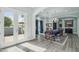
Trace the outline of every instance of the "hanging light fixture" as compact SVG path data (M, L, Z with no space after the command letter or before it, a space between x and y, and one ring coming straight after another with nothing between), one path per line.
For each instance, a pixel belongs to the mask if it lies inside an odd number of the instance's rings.
M59 21L60 20L56 17L54 17L53 19L53 23L54 21L55 23ZM56 14L56 9L55 11L55 16Z
M54 22L58 22L59 21L58 18L54 18Z

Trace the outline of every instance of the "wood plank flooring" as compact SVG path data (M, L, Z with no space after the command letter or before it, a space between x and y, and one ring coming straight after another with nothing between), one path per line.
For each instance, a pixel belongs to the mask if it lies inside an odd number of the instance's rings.
M75 35L68 34L69 37L66 45L65 50L73 52L78 52L79 50L79 37L78 37Z
M77 35L68 34L68 39L65 45L64 45L64 47L62 48L63 47L52 42L51 44L50 41L44 40L42 41L40 41L36 39L35 40L33 40L17 45L16 45L17 48L22 49L23 51L25 51L25 52L79 52L79 37ZM36 48L39 49L39 50L36 50ZM29 46L27 46L29 44ZM34 47L36 47L35 49ZM30 48L27 48L30 47ZM7 50L5 49L5 50ZM31 48L31 49L30 49ZM8 50L9 51L9 50ZM36 50L36 51L35 50ZM40 51L39 51L40 50ZM16 51L15 52L16 52Z
M68 34L68 39L66 44L63 49L61 46L60 46L56 44L52 43L49 42L51 41L45 41L47 40L41 41L36 40L30 41L28 43L38 46L42 48L45 48L46 49L45 52L79 52L79 39L77 35ZM24 46L26 46L25 44Z

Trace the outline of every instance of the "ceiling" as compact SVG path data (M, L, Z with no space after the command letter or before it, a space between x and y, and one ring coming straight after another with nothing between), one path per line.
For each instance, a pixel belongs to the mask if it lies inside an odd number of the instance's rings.
M13 7L15 8L11 7L14 9L15 9L25 12L34 13L35 12L41 8L43 7Z
M14 9L22 11L26 13L31 13L31 14L36 12L39 11L37 15L42 18L44 18L49 17L47 18L55 17L59 17L57 18L64 17L79 17L79 7L11 7Z
M52 17L59 17L57 18L64 17L79 17L79 7L49 7L45 9L37 15L39 15L39 17L43 18L47 17L51 18Z

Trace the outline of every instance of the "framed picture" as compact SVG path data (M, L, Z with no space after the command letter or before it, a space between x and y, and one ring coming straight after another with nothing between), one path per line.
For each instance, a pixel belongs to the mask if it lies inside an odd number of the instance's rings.
M52 23L47 23L46 26L48 27L52 27Z

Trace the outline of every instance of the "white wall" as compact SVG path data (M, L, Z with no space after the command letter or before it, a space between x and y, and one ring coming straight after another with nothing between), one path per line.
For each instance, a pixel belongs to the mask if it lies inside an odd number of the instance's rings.
M27 40L30 40L35 39L35 16L34 15L29 13L28 15L27 13Z
M79 38L79 18L78 16L77 25L77 32Z
M43 19L43 25L44 33L46 30L46 21L47 20Z
M32 34L31 38L34 39L35 39L36 34L35 33L36 29L35 25L36 27L35 23L36 25L35 21L36 23L36 19L34 15L32 15L32 20L31 21L32 25L31 23L32 28L31 31L32 31L31 36Z
M3 12L0 8L0 48L4 46L4 17L3 19L4 15L3 17Z

